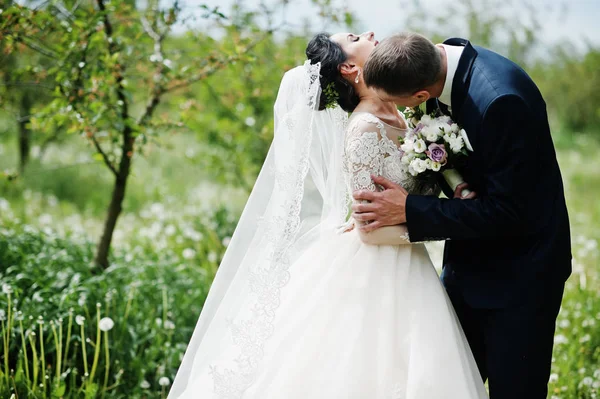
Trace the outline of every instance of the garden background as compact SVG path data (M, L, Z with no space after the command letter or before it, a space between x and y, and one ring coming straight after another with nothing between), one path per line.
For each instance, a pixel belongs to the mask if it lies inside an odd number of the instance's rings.
M0 2L0 171L0 331L0 398L165 398L218 266L270 144L273 129L272 108L282 73L304 61L304 47L311 36L320 31L381 29L365 24L360 3L329 0L233 1L221 7L199 1L72 0ZM558 4L553 8L532 0L457 0L432 8L419 1L374 0L369 7L403 9L398 24L385 31L417 30L439 41L450 36L463 36L480 45L489 47L520 63L537 82L548 104L554 138L566 188L573 240L573 274L569 280L557 326L550 392L552 398L596 398L600 393L600 156L600 37L574 37L566 34L550 42L543 35L557 25L570 5ZM440 243L429 246L436 266L440 265ZM599 10L589 1L590 13Z

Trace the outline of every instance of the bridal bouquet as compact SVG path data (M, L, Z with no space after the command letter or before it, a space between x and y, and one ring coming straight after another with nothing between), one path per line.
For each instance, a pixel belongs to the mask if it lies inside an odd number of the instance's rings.
M406 108L405 113L410 129L404 138L400 138L400 148L403 153L402 163L408 172L413 176L426 177L433 173L441 172L447 182L453 190L465 180L455 169L465 162L469 151L473 151L465 131L458 126L448 115L439 116L424 114L420 108ZM463 197L471 191L463 190Z

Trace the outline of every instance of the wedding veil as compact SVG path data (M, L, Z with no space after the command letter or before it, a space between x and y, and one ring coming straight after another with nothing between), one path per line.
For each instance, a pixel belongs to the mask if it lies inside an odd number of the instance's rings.
M317 111L321 92L319 80L320 64L306 63L288 71L282 79L274 109L274 138L267 156L220 266L168 398L177 398L201 376L210 372L216 398L240 398L253 381L262 358L265 344L273 333L275 316L280 303L280 292L292 276L288 270L295 260L324 234L330 234L346 219L348 200L342 164L347 114L339 107L322 111Z

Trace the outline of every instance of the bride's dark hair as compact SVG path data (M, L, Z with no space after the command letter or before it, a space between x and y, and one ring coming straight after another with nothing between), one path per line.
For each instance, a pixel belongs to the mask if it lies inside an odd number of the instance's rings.
M359 98L352 85L344 79L339 70L339 65L347 60L347 56L340 45L330 39L330 35L325 33L320 33L311 39L306 48L306 55L312 64L321 63L320 76L321 74L320 82L323 92L320 97L319 111L325 109L328 104L328 96L324 93L327 87L332 83L334 88L338 95L337 102L344 111L351 112L355 109L359 102Z

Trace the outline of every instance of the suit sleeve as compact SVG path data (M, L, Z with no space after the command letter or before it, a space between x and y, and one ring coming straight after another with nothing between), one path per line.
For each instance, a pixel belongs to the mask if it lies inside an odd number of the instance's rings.
M512 235L527 234L532 227L527 224L525 215L527 204L531 199L532 184L535 180L535 148L536 134L531 111L520 97L513 95L501 96L491 103L484 116L477 151L481 151L483 171L483 194L478 193L478 198L473 200L445 199L425 196L409 195L406 202L407 225L411 241L426 241L444 239L458 239L491 238Z

